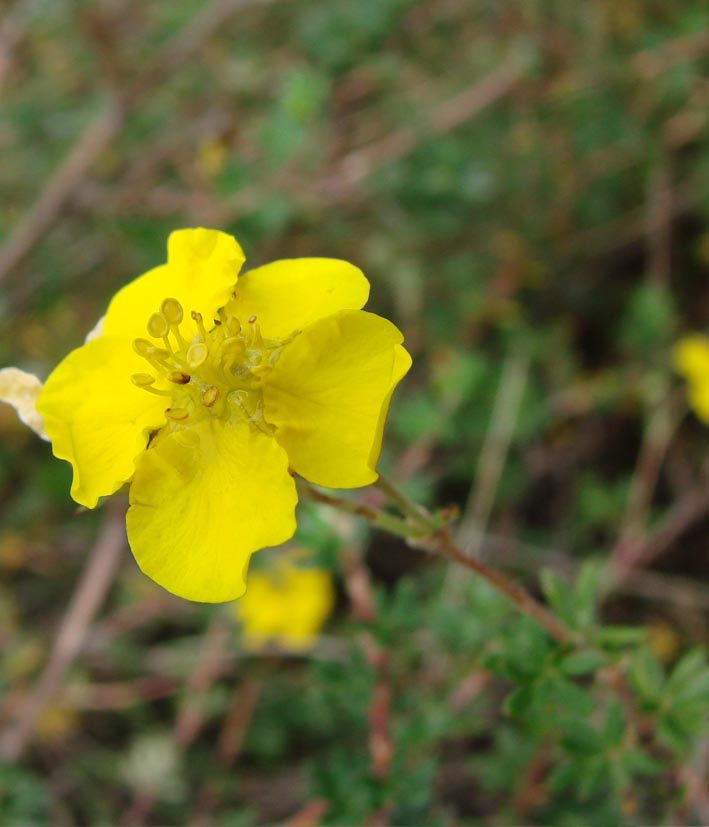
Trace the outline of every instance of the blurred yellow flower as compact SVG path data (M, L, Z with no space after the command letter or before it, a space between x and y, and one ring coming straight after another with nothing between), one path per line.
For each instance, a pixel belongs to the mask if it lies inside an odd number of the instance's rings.
M228 151L226 146L222 140L216 139L209 139L201 144L196 156L196 162L200 173L206 178L211 178L216 176L223 168L228 156Z
M59 363L40 392L36 405L55 454L73 465L72 497L87 508L131 481L127 528L130 545L141 569L169 591L189 599L210 602L233 600L243 594L250 553L288 540L295 530L295 472L316 484L346 489L374 482L384 423L393 389L412 365L398 329L386 319L360 309L368 299L369 284L359 269L341 260L309 258L276 261L237 277L245 256L234 238L216 230L190 229L175 232L169 237L167 262L133 281L115 295L93 337Z
M242 624L245 647L253 650L262 648L270 643L289 651L305 651L312 647L320 629L332 610L334 602L334 591L330 573L325 569L299 567L293 559L283 558L278 560L272 570L260 570L250 574L247 590L243 597L234 604L234 612Z
M673 351L673 361L676 371L687 380L688 386L687 392L689 405L700 420L709 425L709 338L701 334L691 334L679 340L676 344Z

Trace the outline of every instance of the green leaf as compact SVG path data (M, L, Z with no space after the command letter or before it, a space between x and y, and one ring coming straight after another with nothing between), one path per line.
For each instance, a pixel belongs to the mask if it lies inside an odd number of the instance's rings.
M534 687L530 685L518 689L514 691L507 697L503 703L502 708L505 714L515 718L521 717L530 710L535 701L535 691Z
M665 680L661 667L648 650L642 649L636 652L631 661L628 676L633 687L639 695L645 702L655 705L659 703Z
M540 574L540 583L542 590L552 609L561 619L569 623L573 623L575 619L574 600L574 595L568 584L562 581L555 573L548 569L543 569Z
M563 673L570 676L581 676L595 671L605 664L606 659L603 653L596 650L586 650L572 653L562 660L560 667Z
M581 720L576 720L573 726L563 737L561 741L562 747L571 755L576 757L581 756L595 755L603 750L604 744L602 737L591 725Z
M627 724L624 712L622 707L618 702L613 702L608 705L606 712L606 718L603 731L603 738L607 746L616 746L620 744L627 728Z
M620 649L638 645L646 641L647 633L644 628L629 626L614 625L605 627L599 630L598 637L598 642L607 649Z

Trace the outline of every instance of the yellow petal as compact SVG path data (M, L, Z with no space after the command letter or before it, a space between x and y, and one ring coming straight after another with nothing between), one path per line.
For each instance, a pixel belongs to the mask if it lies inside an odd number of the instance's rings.
M233 237L219 231L199 228L175 231L170 235L168 243L168 262L147 272L121 289L110 302L103 326L104 335L120 335L132 338L145 336L147 321L151 314L158 310L163 299L169 297L177 299L188 315L192 310L201 313L208 327L218 308L226 304L236 283L239 271L245 259L240 246Z
M48 438L43 426L42 418L36 410L36 400L42 388L42 384L38 377L32 374L13 367L8 367L0 370L0 402L5 402L14 407L20 420L46 441Z
M709 425L709 381L690 381L688 388L688 400L691 408L699 420Z
M412 364L412 360L410 355L406 349L400 345L396 345L394 352L394 363L392 367L392 373L390 381L390 387L382 405L375 435L370 453L369 460L370 467L374 469L377 464L381 450L382 438L390 403L394 390L403 377L407 374Z
M301 330L318 320L341 310L362 308L369 296L369 282L358 268L342 260L322 258L299 258L276 261L245 273L239 280L236 299L229 304L229 311L243 321L254 315L258 318L263 335L269 338L284 338L296 330Z
M343 311L312 324L284 349L264 389L265 417L277 427L276 438L288 453L292 469L313 483L329 487L346 488L367 485L377 479L376 466L387 407L394 387L410 367L410 358L399 345L403 337L399 330L388 320L364 311Z
M684 337L675 344L672 355L675 369L686 378L690 379L703 380L709 385L709 339L701 334L692 334Z
M258 549L285 542L295 531L294 508L297 500L294 481L288 472L288 457L273 438L243 423L232 424L213 418L207 418L198 424L170 434L166 432L158 436L138 461L130 493L131 506L127 516L128 538L135 557L143 572L169 591L186 599L205 602L224 602L241 596L245 589L245 577L250 555Z
M163 426L166 400L135 387L130 380L131 374L146 371L146 362L133 352L130 342L118 337L100 336L70 353L50 375L37 400L37 410L42 417L56 457L70 461L74 472L71 494L76 501L90 508L95 506L99 497L112 494L133 476L135 457L146 447L149 431Z

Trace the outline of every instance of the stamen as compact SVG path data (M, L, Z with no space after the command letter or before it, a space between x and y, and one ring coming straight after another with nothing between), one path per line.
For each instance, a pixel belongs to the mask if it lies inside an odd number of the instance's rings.
M167 320L163 314L158 312L152 314L148 321L147 329L150 336L157 339L164 339L169 334L169 325Z
M219 389L215 386L211 386L202 393L201 400L202 404L206 407L212 407L220 396Z
M249 322L251 329L250 334L250 342L253 348L263 348L263 339L260 330L260 325L256 321L256 316L249 317Z
M169 330L174 336L178 344L179 349L184 351L188 346L188 344L180 332L179 327L184 317L183 309L179 301L173 298L165 298L161 304L161 312L167 322ZM164 338L166 347L170 348L170 344L167 338L167 331Z
M168 398L165 413L167 421L189 425L208 415L230 419L233 415L270 434L272 429L264 420L262 387L287 340L264 339L255 313L242 322L224 307L215 312L214 325L199 312L193 309L189 314L194 326L183 336L180 329L185 314L179 300L169 297L161 302L159 311L151 315L147 323L148 339L140 338L133 341L133 349L150 364L150 372L133 374L131 378L134 385L151 393ZM185 387L178 394L175 386Z
M207 336L206 330L204 326L202 314L193 310L191 313L191 318L195 321L200 335L203 340L206 340Z
M142 357L147 357L152 354L154 347L149 341L143 338L137 338L133 340L132 345L135 352Z
M134 385L138 387L144 388L154 384L156 380L156 378L150 374L146 373L137 373L132 375L131 376L131 380Z
M171 356L171 352L162 348L158 348L146 339L142 338L138 338L132 341L133 350L142 357L151 360L163 361Z
M178 325L182 322L184 315L182 306L175 298L165 298L161 305L161 311L169 325Z
M268 374L272 372L273 368L270 364L261 364L250 368L249 372L253 376L259 378L263 378Z
M236 359L240 358L245 352L246 347L242 339L237 337L229 337L224 340L221 347L221 353L222 359L225 363L232 362Z
M156 380L156 378L149 374L145 373L136 373L131 376L131 380L134 385L139 388L159 396L164 396L171 397L172 395L170 391L162 390L152 387Z
M201 342L198 342L191 345L187 351L186 356L186 360L190 368L195 369L201 366L207 359L209 352L207 345Z

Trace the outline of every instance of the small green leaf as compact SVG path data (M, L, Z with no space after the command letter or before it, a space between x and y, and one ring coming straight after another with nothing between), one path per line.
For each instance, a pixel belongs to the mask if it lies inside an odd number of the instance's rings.
M503 703L502 709L505 714L515 718L523 716L530 708L534 704L535 698L535 691L534 687L530 685L515 690L507 697Z
M598 642L607 649L620 649L638 645L646 641L647 631L643 628L637 627L616 625L603 628L598 632Z
M602 751L604 744L600 734L591 725L579 720L575 721L571 730L564 735L561 742L562 746L570 755L577 756L583 756L594 755Z
M572 676L581 676L595 671L605 664L606 659L603 653L595 650L588 650L573 653L564 658L560 666L563 673Z

